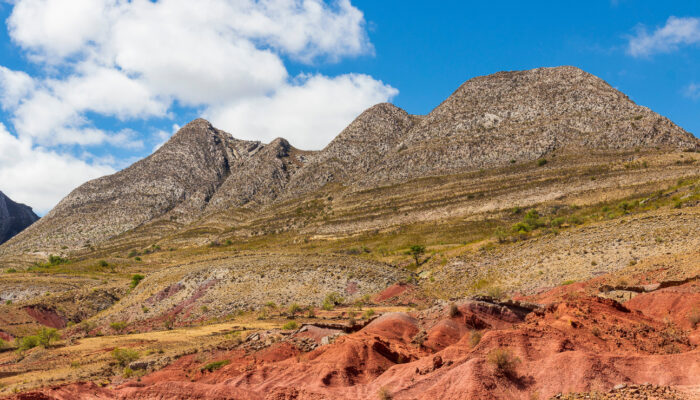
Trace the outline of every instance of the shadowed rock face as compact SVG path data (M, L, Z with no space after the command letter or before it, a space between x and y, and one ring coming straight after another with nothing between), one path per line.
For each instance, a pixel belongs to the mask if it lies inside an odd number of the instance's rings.
M379 104L365 111L320 152L306 152L295 149L283 138L266 145L259 142L238 140L201 119L189 123L152 155L115 174L85 183L60 202L45 218L0 248L0 255L16 254L32 247L49 251L64 247L75 249L101 242L148 223L187 224L207 215L234 207L269 203L279 199L301 198L331 183L353 188L371 188L421 177L500 167L516 162L531 161L555 151L589 152L594 150L647 148L700 149L699 140L657 113L636 104L602 80L575 67L556 67L494 74L469 80L427 116L413 116L390 104Z
M13 201L1 192L0 193L0 244L5 242L25 229L40 218L32 211L31 207Z

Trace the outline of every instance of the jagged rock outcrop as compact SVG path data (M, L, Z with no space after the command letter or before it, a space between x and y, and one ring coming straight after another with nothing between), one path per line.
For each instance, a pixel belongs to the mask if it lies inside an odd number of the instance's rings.
M0 245L19 233L39 219L39 217L32 211L31 207L13 201L0 191Z

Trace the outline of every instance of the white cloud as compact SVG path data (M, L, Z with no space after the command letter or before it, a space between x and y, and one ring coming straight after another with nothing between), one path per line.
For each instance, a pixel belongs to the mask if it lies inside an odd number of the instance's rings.
M0 65L0 105L5 110L13 109L17 107L20 101L30 93L31 93L35 86L34 80L26 73L19 71L13 71Z
M374 50L368 38L363 14L347 0L70 0L12 0L13 9L7 23L11 39L41 72L34 76L0 67L0 105L8 112L15 140L30 158L33 151L46 158L52 155L66 160L50 149L54 146L116 146L129 149L141 148L156 136L161 144L172 134L164 131L161 138L151 129L141 133L101 125L92 115L106 116L122 121L172 117L174 106L185 107L188 113L199 112L212 119L214 124L240 138L268 141L281 135L300 148L321 148L365 108L396 95L396 89L367 75L349 74L332 77L317 75L290 77L285 64L286 59L312 65L319 62L335 62L344 57L371 54ZM0 165L0 178L6 170L18 171L8 160ZM76 159L70 162L94 165ZM121 165L122 159L110 165Z
M349 74L333 78L317 75L300 77L295 84L286 85L271 95L211 108L205 114L205 118L209 118L214 125L231 133L234 137L269 142L280 136L285 138L296 147L304 149L319 149L329 142L361 112L372 105L385 101L396 95L397 90L367 75Z
M680 45L690 45L700 43L700 18L689 17L681 18L670 16L665 25L656 29L653 33L649 34L644 27L640 27L635 35L629 38L628 53L633 56L638 57L649 56L656 53L666 53L677 50Z
M41 214L45 213L74 188L88 180L115 172L110 166L98 163L88 163L69 155L62 154L42 148L32 146L30 141L17 138L9 133L4 125L0 124L0 179L2 185L0 189L11 198L16 201L28 204Z
M695 83L691 83L686 87L684 91L684 95L692 99L700 99L700 84Z

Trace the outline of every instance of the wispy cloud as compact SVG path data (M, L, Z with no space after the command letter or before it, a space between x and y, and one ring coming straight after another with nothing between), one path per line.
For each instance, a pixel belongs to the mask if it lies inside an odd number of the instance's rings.
M696 100L700 99L700 84L696 83L692 82L694 83L691 83L685 88L684 93L685 96L690 98Z
M631 55L635 57L645 57L659 53L668 53L676 50L683 45L691 45L700 43L700 18L692 17L686 17L682 18L671 16L667 20L665 25L656 29L651 33L643 26L638 27L635 35L630 36L627 51Z

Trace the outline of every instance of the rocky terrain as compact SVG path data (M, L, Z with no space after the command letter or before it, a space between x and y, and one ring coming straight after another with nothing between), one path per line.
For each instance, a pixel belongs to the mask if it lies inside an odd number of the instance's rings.
M13 201L0 191L0 245L19 233L38 220L39 218L32 210L31 208L23 204L20 204Z
M0 247L0 393L16 400L101 399L459 399L700 398L700 223L700 141L667 119L635 103L603 81L572 66L499 73L469 80L427 116L413 116L390 104L379 104L363 112L322 151L302 151L281 138L267 144L239 140L199 119L187 124L154 154L120 172L81 185L46 216ZM51 327L59 334L45 339Z

